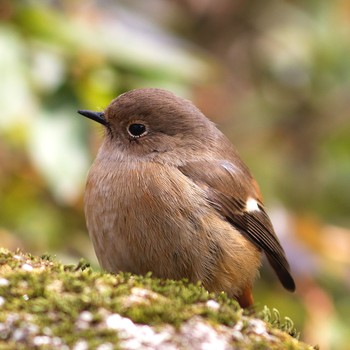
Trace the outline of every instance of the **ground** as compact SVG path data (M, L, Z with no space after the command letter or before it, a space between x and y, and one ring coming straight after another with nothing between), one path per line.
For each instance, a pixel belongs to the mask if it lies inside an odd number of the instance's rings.
M297 340L298 335L290 319L281 320L277 310L245 311L240 308L236 301L229 298L224 294L216 295L208 293L202 286L180 281L153 279L151 275L141 276L121 273L116 275L100 272L94 272L87 263L82 262L77 265L64 265L47 256L37 257L19 251L11 252L0 248L0 349L72 349L76 350L95 349L101 350L120 349L278 349L313 349L312 347Z

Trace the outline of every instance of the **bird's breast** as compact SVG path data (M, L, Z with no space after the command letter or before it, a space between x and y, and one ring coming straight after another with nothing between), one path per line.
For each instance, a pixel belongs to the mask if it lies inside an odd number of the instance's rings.
M88 229L94 244L98 258L103 268L113 272L121 270L125 270L137 273L143 273L162 262L176 259L181 260L194 238L189 232L200 234L196 227L200 217L204 217L207 205L200 190L176 169L155 163L120 163L114 167L110 164L97 161L92 167L89 173L85 196L85 210Z
M206 199L204 191L182 173L177 168L152 162L109 162L97 159L90 170L88 177L85 196L85 211L88 229L93 242L96 254L101 265L104 269L111 272L126 271L141 274L151 271L158 277L176 279L187 278L192 281L201 280L210 290L234 290L247 280L252 280L260 263L260 253L246 239L218 214ZM214 283L216 287L208 287Z

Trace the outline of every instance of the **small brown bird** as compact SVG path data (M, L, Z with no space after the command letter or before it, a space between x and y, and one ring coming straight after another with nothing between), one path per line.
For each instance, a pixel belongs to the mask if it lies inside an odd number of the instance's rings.
M84 116L104 125L106 131L103 143L88 175L85 197L85 210L87 225L100 266L111 273L126 271L137 274L144 274L150 271L157 277L169 279L187 279L193 282L201 281L207 290L215 292L225 291L229 296L236 298L242 307L253 305L252 286L261 263L263 251L284 287L292 292L296 289L286 257L263 206L260 192L257 184L236 151L226 137L190 102L162 89L149 88L129 91L114 99L104 112L78 111Z

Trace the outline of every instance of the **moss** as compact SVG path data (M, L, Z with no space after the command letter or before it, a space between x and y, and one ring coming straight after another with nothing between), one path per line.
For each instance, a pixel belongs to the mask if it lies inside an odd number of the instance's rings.
M277 310L264 309L260 312L242 310L235 300L229 298L224 294L216 295L208 293L200 284L195 285L185 281L160 280L149 275L139 276L123 273L113 275L101 272L94 272L86 262L80 261L78 265L62 265L49 256L36 257L19 251L13 253L0 248L0 349L49 349L72 348L80 342L84 343L87 348L95 348L102 344L111 349L122 347L126 348L132 334L140 330L154 335L149 339L158 339L161 335L167 343L173 341L181 347L185 346L181 343L186 336L188 327L194 327L199 332L209 326L218 338L223 337L230 343L243 349L281 349L281 341L284 349L308 349L312 348L292 337L298 335L291 320L287 318L282 322ZM146 329L144 325L152 326Z

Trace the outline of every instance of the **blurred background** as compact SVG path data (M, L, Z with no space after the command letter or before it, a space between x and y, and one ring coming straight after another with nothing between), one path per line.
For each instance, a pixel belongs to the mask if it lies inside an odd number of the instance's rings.
M325 349L348 349L350 321L350 4L347 0L320 1L197 0L99 1L77 0L25 1L1 0L0 8L0 246L14 250L18 247L34 254L51 253L64 263L77 262L82 256L98 268L85 225L83 210L83 194L86 175L101 142L103 131L100 127L76 114L77 109L103 110L114 97L128 90L143 87L162 87L191 100L233 141L260 184L268 211L287 252L298 287L296 294L285 292L267 266L262 270L262 278L256 283L255 298L259 309L265 304L279 309L282 316L289 316L301 332L301 339Z

